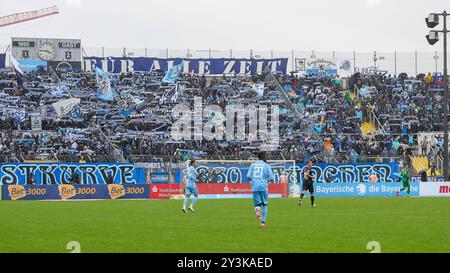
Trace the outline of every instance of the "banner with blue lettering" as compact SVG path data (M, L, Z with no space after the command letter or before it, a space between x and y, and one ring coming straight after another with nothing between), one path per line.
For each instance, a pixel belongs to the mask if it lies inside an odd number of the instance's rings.
M37 71L40 69L46 70L48 69L48 65L47 61L37 60L22 60L20 61L19 61L22 71L27 72Z
M4 163L0 164L0 185L22 185L29 184L40 185L63 184L146 184L145 170L140 168L135 168L133 164L111 163L59 163Z
M0 69L1 69L5 68L6 56L6 54L0 54Z
M314 182L316 196L326 197L367 196L396 196L396 192L402 187L402 183L398 179L398 163L362 163L360 164L318 164L313 166L311 171L316 178ZM210 183L248 183L247 174L250 164L217 164L201 163L197 170L202 174L203 182ZM286 175L286 181L289 185L290 195L300 194L301 186L303 182L302 175L305 164L276 164L271 166L275 179L275 183L279 183L281 174ZM419 193L419 183L411 178L411 196L417 196ZM177 183L183 182L184 170L178 170L175 175ZM378 181L373 183L368 181L371 175L376 175ZM399 195L405 195L404 191Z
M398 176L398 163L363 163L359 164L317 164L312 167L312 173L316 178L315 183L351 183L368 182L371 175L374 174L377 176L379 182L393 182L397 180ZM250 164L211 164L202 162L197 169L199 173L203 174L206 177L212 177L216 183L248 183L247 174ZM306 164L298 164L294 166L293 164L271 164L275 179L275 182L279 182L280 175L285 173L287 182L292 183L298 183L301 179L302 171ZM179 170L176 174L176 182L181 181L184 174L183 170Z
M169 173L167 172L152 172L151 175L151 183L154 184L166 184L170 182L169 175Z
M315 196L322 197L368 197L397 196L397 192L402 188L402 182L379 182L375 183L365 182L360 183L317 183L314 185L315 191ZM419 196L419 192L420 182L411 182L411 189L410 196ZM406 191L404 191L399 193L399 196L407 196Z
M113 73L130 72L135 71L148 72L154 70L161 70L166 72L175 66L182 64L184 73L193 72L200 75L207 75L240 74L250 75L261 74L267 67L273 72L280 72L287 73L287 68L288 58L264 59L240 59L228 58L206 59L174 58L170 59L139 57L110 57L106 58L96 57L84 57L84 70L89 71L95 71L96 66L106 72Z

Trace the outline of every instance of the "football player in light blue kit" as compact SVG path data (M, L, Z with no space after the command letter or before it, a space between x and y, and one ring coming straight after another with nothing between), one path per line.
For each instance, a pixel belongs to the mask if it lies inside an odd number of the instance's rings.
M262 230L265 226L267 215L267 209L269 193L268 190L268 183L274 181L273 173L270 166L267 162L267 153L263 151L258 154L259 160L251 165L247 175L247 179L248 178L252 184L253 200L256 216L260 222L260 227Z
M191 196L192 194L193 196L189 209L191 212L195 212L194 207L195 204L198 198L198 191L196 185L198 181L198 175L199 175L196 169L198 165L194 158L190 161L190 165L187 169L187 179L185 187L185 196L182 210L185 214L186 212L186 207Z

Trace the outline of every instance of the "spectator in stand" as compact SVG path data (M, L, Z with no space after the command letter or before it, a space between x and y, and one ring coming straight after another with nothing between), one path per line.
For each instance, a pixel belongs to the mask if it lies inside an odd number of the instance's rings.
M436 181L436 164L434 160L431 164L431 169L430 167L431 171L430 174L433 178L433 181Z

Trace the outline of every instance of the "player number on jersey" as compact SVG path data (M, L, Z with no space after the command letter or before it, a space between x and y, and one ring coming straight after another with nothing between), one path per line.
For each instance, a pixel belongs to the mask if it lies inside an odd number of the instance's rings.
M254 176L253 174L254 178L256 178L261 179L262 177L263 171L263 167L255 167L254 170Z

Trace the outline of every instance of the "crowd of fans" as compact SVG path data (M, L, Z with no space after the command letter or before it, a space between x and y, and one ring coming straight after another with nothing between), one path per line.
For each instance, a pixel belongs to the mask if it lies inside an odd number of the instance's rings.
M404 74L394 77L390 75L381 74L363 75L357 72L349 80L349 91L342 89L339 77L326 77L311 79L300 79L294 76L283 75L282 80L291 100L305 120L310 122L322 139L326 139L325 150L338 157L350 155L355 162L362 157L380 157L384 158L395 157L405 158L417 152L418 141L417 137L419 132L437 132L442 131L443 122L442 99L442 78L438 75L422 75L412 78ZM443 154L443 137L437 134L423 143L422 154L433 154L432 159ZM361 125L366 122L373 124L376 129L368 132L362 132Z
M279 106L280 112L279 140L271 154L275 158L292 159L303 161L313 157L329 162L354 162L403 158L416 153L418 146L424 154L442 154L442 139L438 137L419 144L417 134L421 132L440 131L442 127L442 78L438 75L422 75L412 78L402 73L396 77L381 74L363 75L358 72L348 79L342 79L333 75L266 74L254 76L232 76L207 77L184 73L175 85L162 82L164 75L162 71L126 73L111 76L112 87L117 93L126 92L143 102L128 116L121 116L117 102L101 100L96 94L97 88L95 74L88 72L68 72L55 75L45 71L26 73L23 87L18 87L15 72L5 69L0 72L0 161L20 161L28 159L87 160L98 161L123 160L143 162L157 160L178 160L193 156L198 156L215 159L248 159L264 142L254 139L238 140L174 140L170 130L176 120L171 113L176 104L184 103L193 108L193 97L201 97L204 105L215 104L223 109L232 104ZM81 115L76 118L57 115L52 104L66 98L81 98ZM30 116L36 114L40 116L42 123L38 129L32 126ZM376 130L362 133L361 125L366 122L374 123ZM264 93L260 94L255 88L255 84L264 84ZM204 122L215 117L204 117Z

